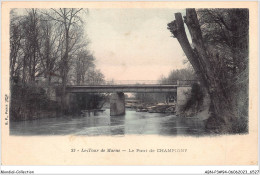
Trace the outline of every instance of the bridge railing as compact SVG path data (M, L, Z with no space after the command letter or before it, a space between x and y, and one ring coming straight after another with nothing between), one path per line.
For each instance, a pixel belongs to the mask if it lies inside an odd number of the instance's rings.
M194 83L198 83L198 80L181 80L167 81L149 80L113 80L109 81L87 81L80 85L89 85L87 86L96 85L192 85Z
M176 84L176 82L171 82L163 83L159 81L155 80L118 80L114 81L107 81L105 82L107 86L108 85L134 85L138 84L143 85L148 85L163 84Z
M199 85L199 81L197 80L176 80L178 81L177 84L178 85L182 86L187 85L191 85L195 83L198 83Z

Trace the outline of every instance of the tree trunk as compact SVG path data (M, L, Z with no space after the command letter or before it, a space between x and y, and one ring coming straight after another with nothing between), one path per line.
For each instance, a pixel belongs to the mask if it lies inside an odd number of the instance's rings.
M66 105L66 98L65 100L66 93L67 77L69 69L68 66L68 58L69 54L68 56L69 48L69 29L66 29L65 40L65 51L62 64L63 64L62 79L62 88L61 101L62 109L63 113L66 113L67 112Z
M170 30L178 40L189 61L200 78L202 83L206 88L210 96L211 101L213 108L213 114L208 121L208 127L212 129L213 128L217 128L224 132L231 132L231 121L235 118L234 111L231 100L232 98L226 90L225 85L224 86L226 80L220 77L217 73L222 70L214 71L217 65L213 65L208 54L209 53L203 41L202 34L197 16L195 9L187 9L186 12L185 22L190 32L194 49L193 49L188 41L187 36L185 31L181 13L176 13L175 18L176 20L168 24Z
M24 87L26 80L26 73L27 61L26 62L27 58L26 54L23 58L23 64L22 69L23 67L22 74L22 84Z
M34 46L33 53L34 51L33 58L33 63L31 75L31 82L33 82L34 84L35 80L36 66L36 50L35 46L36 48L35 44Z

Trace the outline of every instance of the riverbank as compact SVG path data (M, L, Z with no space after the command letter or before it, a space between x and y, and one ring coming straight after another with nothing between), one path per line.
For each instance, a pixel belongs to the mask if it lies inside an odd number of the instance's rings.
M61 114L60 110L60 106L57 101L50 100L46 94L46 92L44 88L38 87L34 85L28 85L24 86L20 85L12 85L11 88L12 96L11 94L10 109L10 120L13 121L19 121L32 120L46 118L51 118L59 116Z
M196 105L192 106L190 109L186 110L181 110L175 115L186 118L198 118L199 120L207 122L206 121L210 116L211 115L210 108L210 99L208 94L206 94L203 99L203 103L200 106Z
M130 103L126 104L126 108L135 110L137 112L141 112L158 113L175 113L175 108L176 104L174 103L167 103L169 104L163 103L137 103L129 104Z

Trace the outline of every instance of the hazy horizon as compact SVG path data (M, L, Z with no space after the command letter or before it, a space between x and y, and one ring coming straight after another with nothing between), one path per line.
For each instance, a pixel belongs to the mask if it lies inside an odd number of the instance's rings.
M186 57L180 45L167 28L167 24L174 20L174 13L180 12L184 15L186 9L154 8L147 9L137 8L113 9L111 8L103 9L88 9L88 13L83 13L81 17L85 23L85 36L87 41L89 41L88 50L92 53L96 60L95 62L96 68L100 70L104 75L106 80L157 80L162 76L167 77L172 70L188 67L183 63ZM22 9L16 9L16 13L19 15L23 15L26 9Z
M167 28L168 23L174 20L174 13L179 12L184 12L184 9L89 9L86 19L86 33L89 40L90 40L89 49L93 54L96 59L96 66L105 76L105 80L157 80L162 76L166 76L174 69L180 69L186 67L183 63L185 56L177 40L171 37L171 33Z

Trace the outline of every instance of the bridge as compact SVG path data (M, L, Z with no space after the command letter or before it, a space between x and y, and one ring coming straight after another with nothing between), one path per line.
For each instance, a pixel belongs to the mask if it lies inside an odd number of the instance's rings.
M70 95L74 93L112 93L110 99L110 115L112 116L121 115L125 114L125 98L124 93L162 93L173 92L177 93L177 108L186 101L185 92L191 89L191 85L196 82L199 82L196 80L180 80L168 82L148 81L134 81L134 85L132 81L126 80L128 81L98 82L87 82L86 85L70 85L66 87L66 96L68 109L70 105Z
M67 86L66 88L66 92L71 93L117 93L121 92L130 93L154 93L173 92L177 92L177 89L178 85L94 85L86 86L88 85L84 85L80 86Z
M69 93L116 93L120 92L131 93L156 93L173 92L177 92L177 87L189 87L194 83L199 81L195 80L185 80L169 81L165 81L161 82L153 80L137 80L139 81L133 80L122 80L118 81L106 81L100 82L90 81L85 83L87 84L83 85L70 85L66 87L66 91Z

